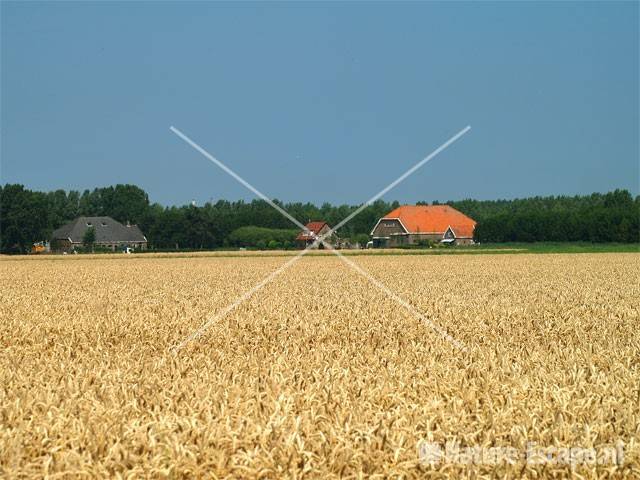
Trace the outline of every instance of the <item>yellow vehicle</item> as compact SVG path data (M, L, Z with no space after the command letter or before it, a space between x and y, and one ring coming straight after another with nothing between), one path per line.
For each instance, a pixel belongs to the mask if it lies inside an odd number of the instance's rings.
M37 254L46 252L47 250L45 243L46 242L37 242L32 245L31 252L33 254Z

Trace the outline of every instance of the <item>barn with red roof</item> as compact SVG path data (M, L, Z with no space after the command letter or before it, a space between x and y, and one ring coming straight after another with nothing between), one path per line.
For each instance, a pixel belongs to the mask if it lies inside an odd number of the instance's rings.
M317 238L325 235L332 229L325 221L314 221L306 224L306 230L302 230L295 239L298 247L303 248L313 245ZM333 233L326 238L327 243L335 243L336 234L332 232ZM323 249L324 247L323 241L311 248L318 248Z
M415 206L405 205L401 206L390 212L378 221L371 233L373 240L374 247L382 248L416 244L422 241L427 241L447 243L462 245L473 243L473 235L476 224L474 220L449 205Z

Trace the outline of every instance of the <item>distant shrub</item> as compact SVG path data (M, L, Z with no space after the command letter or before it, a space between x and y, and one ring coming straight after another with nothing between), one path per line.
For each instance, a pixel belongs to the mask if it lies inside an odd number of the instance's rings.
M244 247L269 248L282 248L283 245L288 243L292 246L298 231L291 229L275 229L252 226L241 227L235 230L229 235L229 244L239 247ZM277 246L271 246L272 244Z
M282 244L279 242L275 240L270 240L267 245L269 249L277 249L282 248Z

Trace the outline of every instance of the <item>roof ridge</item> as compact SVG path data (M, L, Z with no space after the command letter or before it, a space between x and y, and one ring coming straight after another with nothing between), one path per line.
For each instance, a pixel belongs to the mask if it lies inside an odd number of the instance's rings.
M453 229L464 231L464 236L472 236L476 223L474 220L450 205L445 204L443 205L402 205L393 210L383 217L385 219L398 219L409 233L433 233L444 234L449 226Z
M54 231L51 237L53 239L65 239L70 238L75 242L80 242L88 227L100 227L95 229L97 242L132 242L147 241L138 225L125 225L109 216L79 216Z

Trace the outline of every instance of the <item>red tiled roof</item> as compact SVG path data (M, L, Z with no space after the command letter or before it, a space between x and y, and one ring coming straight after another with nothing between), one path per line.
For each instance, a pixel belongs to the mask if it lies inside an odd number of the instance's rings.
M385 215L384 219L399 219L409 233L431 233L444 234L449 226L451 227L456 237L461 238L472 238L476 222L472 219L450 206L446 205L434 205L432 206L402 206Z
M329 225L325 222L320 221L318 222L310 222L306 224L306 228L313 234L310 234L304 231L301 231L296 238L296 240L315 240L315 235L319 234L319 233L325 225Z

